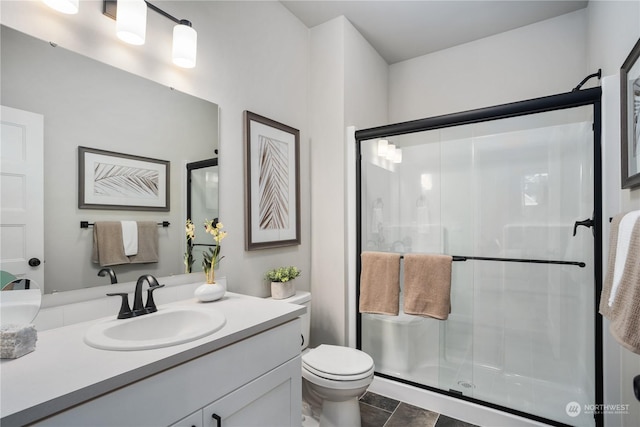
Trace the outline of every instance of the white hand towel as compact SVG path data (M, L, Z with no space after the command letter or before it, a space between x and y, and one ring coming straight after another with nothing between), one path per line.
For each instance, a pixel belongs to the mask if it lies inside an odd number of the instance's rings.
M138 229L136 221L121 221L122 234L123 240L124 252L126 256L132 256L138 254Z
M614 271L612 287L608 302L609 307L612 307L623 275L628 254L631 235L637 220L640 218L640 211L634 211L626 214L620 222L618 233L618 237L616 249L616 257L614 267Z

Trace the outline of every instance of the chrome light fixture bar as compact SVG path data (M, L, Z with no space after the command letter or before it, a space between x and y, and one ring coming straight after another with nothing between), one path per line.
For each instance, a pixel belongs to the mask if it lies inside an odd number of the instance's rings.
M146 21L146 7L171 20L176 24L173 30L173 36L172 59L174 64L184 68L195 68L197 51L197 33L192 27L191 22L185 19L178 19L161 9L145 0L120 0L122 6L127 3L126 7L127 13L130 9L134 9L134 13L118 17L118 0L103 0L103 14L117 21L118 37L131 44L144 44ZM147 6L140 9L141 3Z

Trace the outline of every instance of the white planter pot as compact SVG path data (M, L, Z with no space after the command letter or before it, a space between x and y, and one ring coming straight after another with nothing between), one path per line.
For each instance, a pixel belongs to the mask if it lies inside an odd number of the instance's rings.
M222 298L226 292L226 280L219 280L212 284L203 284L198 287L194 292L194 296L201 302L208 302L217 300Z
M288 298L294 295L296 291L295 286L294 280L291 280L287 282L271 282L271 295L273 299L283 299Z

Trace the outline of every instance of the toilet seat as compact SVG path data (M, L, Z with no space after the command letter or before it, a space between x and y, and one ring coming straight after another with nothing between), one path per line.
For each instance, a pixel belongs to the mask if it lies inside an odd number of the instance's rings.
M374 363L372 358L367 354L359 350L346 347L327 345L323 344L303 355L302 360L303 369L317 376L328 380L339 381L356 381L371 377L374 371Z

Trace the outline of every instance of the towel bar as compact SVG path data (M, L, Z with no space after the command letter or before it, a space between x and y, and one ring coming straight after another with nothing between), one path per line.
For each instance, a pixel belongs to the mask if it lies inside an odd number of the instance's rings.
M582 268L586 267L586 263L582 262L568 261L548 260L528 259L510 258L488 257L464 256L452 255L453 261L463 261L472 260L493 261L512 262L533 263L546 264L569 265L573 265ZM400 258L403 258L402 254Z
M87 221L81 221L80 224L80 228L84 228L83 229L90 227L94 225L94 223L90 223ZM167 227L169 227L170 223L169 221L165 221L157 223L158 226Z

